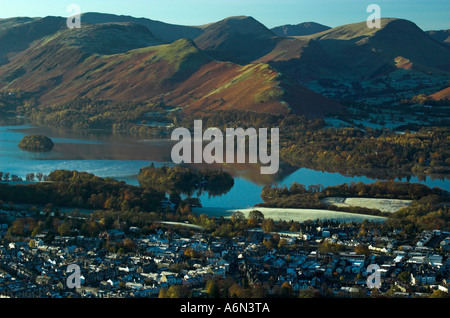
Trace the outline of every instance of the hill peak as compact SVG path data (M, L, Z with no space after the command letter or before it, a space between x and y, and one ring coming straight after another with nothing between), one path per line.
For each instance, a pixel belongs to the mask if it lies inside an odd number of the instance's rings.
M249 35L256 36L274 36L276 35L265 26L254 18L250 16L233 16L224 19L215 23L211 24L204 28L205 33L211 32L224 31Z
M379 32L385 30L388 32L407 32L414 31L416 32L421 30L417 25L412 22L408 20L395 18L380 18L380 28L369 28L366 21L362 22L350 24L339 26L310 36L313 38L322 40L323 39L348 40L363 37L368 37L373 36Z

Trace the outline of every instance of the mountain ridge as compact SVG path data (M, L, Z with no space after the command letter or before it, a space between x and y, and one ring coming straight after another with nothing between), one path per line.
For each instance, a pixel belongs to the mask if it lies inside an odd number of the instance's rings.
M292 24L288 24L272 28L271 31L275 33L276 35L281 36L303 36L310 35L325 31L332 28L315 22L303 22L295 25Z
M187 27L141 18L90 13L82 15L82 29L67 29L64 17L0 19L0 44L7 44L17 32L25 32L21 46L5 49L3 63L0 67L0 90L21 90L36 94L39 104L59 103L69 98L89 98L103 100L146 102L152 100L161 100L168 106L178 108L183 112L199 114L219 110L235 109L280 114L293 113L319 117L342 109L339 104L306 88L303 84L318 79L357 81L387 75L399 69L427 74L448 74L450 70L450 49L427 34L410 21L390 18L382 19L381 29L368 29L366 22L344 25L307 36L279 36L251 16L236 16L198 27ZM159 35L164 29L168 32L162 40ZM170 38L177 38L189 34L170 43ZM159 28L150 29L156 24Z

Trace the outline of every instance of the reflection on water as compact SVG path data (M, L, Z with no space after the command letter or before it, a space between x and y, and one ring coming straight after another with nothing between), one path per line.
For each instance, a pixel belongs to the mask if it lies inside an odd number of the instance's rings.
M59 169L86 171L101 177L112 177L126 182L133 185L138 185L137 176L140 169L154 163L157 167L166 164L172 164L170 154L174 142L167 139L146 139L119 134L103 130L86 130L78 131L35 127L22 123L3 122L3 126L0 126L0 171L9 172L25 179L25 174L41 172L48 175L51 171ZM204 207L230 208L246 208L262 202L260 195L262 188L266 185L291 185L294 181L307 186L320 184L324 186L331 186L353 182L373 183L376 178L346 176L338 173L333 173L304 169L300 169L281 163L279 173L275 175L260 175L260 166L250 164L222 165L221 168L233 175L235 179L235 186L224 196L209 197L207 193L199 196ZM55 143L54 151L47 153L32 153L21 150L17 145L25 135L40 134L50 137ZM439 187L450 192L450 183L448 179L432 179L428 177L421 181L416 177L412 177L408 180L404 179L399 181L418 182L433 187ZM194 168L220 168L217 166L189 165Z

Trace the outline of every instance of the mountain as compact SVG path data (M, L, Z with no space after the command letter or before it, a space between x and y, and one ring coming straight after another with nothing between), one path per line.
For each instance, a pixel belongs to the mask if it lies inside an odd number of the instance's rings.
M232 109L279 114L295 113L310 116L322 116L326 113L339 110L340 105L293 82L268 65L263 63L244 65L218 61L197 47L193 40L181 39L169 44L161 44L146 27L133 23L107 23L95 25L83 24L82 29L65 29L34 42L26 49L13 58L10 63L0 67L0 89L19 90L36 94L41 108L49 104L61 103L76 98L85 97L97 100L111 100L120 102L162 100L168 106L176 107L189 114L205 114L210 111Z
M436 40L446 45L450 46L450 29L446 29L448 30L429 31L426 32L427 34Z
M195 38L196 45L217 60L230 61L243 64L248 63L270 52L275 47L278 40L275 34L258 21L251 17L242 16L227 18L221 21L207 25L203 29L203 33Z
M136 18L129 16L98 13L86 13L82 15L81 20L86 23L92 24L113 23L135 23L144 26L150 30L154 36L163 42L168 44L180 39L185 38L194 39L203 32L200 27L184 26L165 23L144 18Z
M271 29L273 33L279 36L301 36L310 35L325 31L331 29L330 27L318 23L312 22L305 22L295 25L289 24L276 27Z
M381 22L381 28L368 29L366 22L351 24L338 27L307 37L314 40L328 53L329 62L338 67L335 71L334 78L344 78L354 80L372 79L379 76L386 75L400 68L435 74L448 74L450 70L450 49L444 45L437 43L412 22L401 19L383 18Z
M0 68L0 81L4 88L13 89L21 89L25 91L47 95L52 93L54 88L66 82L76 70L86 68L85 73L89 72L90 63L99 55L121 53L133 49L140 48L159 43L153 36L148 29L136 24L105 24L100 26L83 25L81 29L69 29L65 28L58 32L33 42L30 47L20 53L8 64ZM60 97L64 99L64 93Z

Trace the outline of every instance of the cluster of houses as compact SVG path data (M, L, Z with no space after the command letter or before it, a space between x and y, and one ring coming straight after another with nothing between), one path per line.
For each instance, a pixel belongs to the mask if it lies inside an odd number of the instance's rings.
M174 226L169 232L160 230L150 235L140 235L138 228L131 228L126 231L110 230L97 237L66 237L56 236L51 243L44 244L44 237L39 235L26 242L11 242L5 246L0 246L0 297L50 297L54 298L81 297L103 298L126 297L158 297L162 289L167 289L173 285L185 286L191 290L194 297L205 296L206 281L232 276L237 282L247 281L248 286L262 285L267 295L275 294L288 283L295 295L310 289L330 292L337 296L347 296L356 291L369 295L374 291L368 285L368 279L375 273L379 276L380 284L377 288L379 293L394 293L400 296L427 295L435 289L448 293L448 284L450 280L450 261L448 257L449 232L434 231L421 233L416 239L417 243L408 245L402 244L389 237L381 237L370 232L363 237L357 236L357 229L347 228L312 228L301 233L292 234L277 233L276 237L284 242L269 249L263 244L273 237L273 233L254 231L243 237L235 237L231 239L213 237L200 231L190 237L181 237ZM135 243L135 251L125 253L115 253L105 248L105 242L120 242L127 238ZM345 251L329 252L320 248L325 242L346 247ZM361 244L369 247L369 253L356 253L356 247ZM79 274L69 271L70 265L77 265L80 270ZM379 266L377 271L372 273L367 267L372 264ZM79 279L79 286L73 287L69 282L74 279Z

